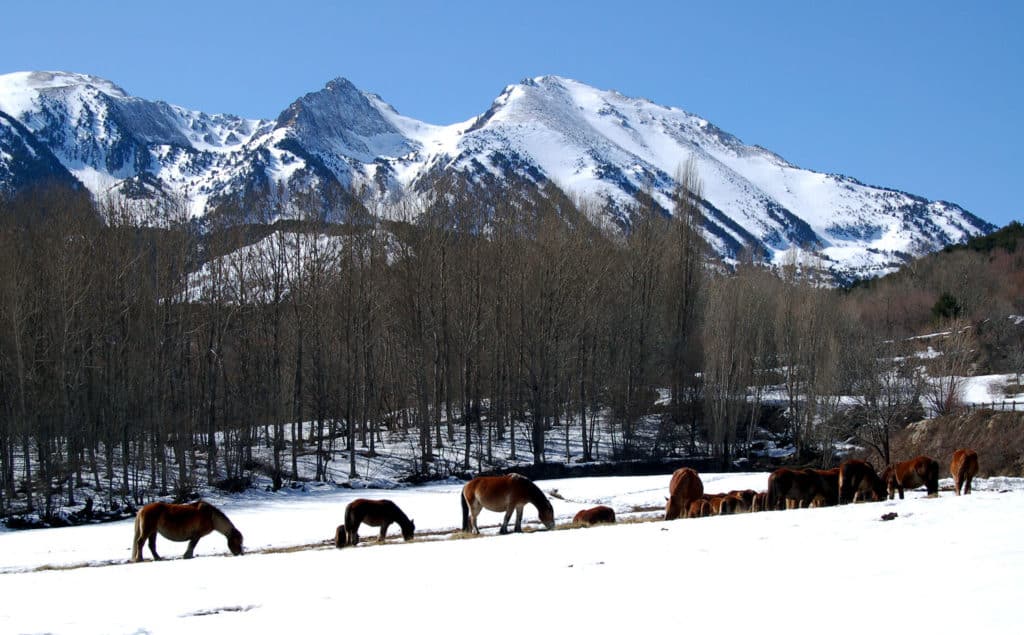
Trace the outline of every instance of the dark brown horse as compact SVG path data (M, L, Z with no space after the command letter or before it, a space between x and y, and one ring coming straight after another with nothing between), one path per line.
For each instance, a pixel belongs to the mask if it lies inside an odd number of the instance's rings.
M200 539L215 530L226 536L229 549L233 555L241 555L243 551L243 536L219 509L203 501L189 504L175 504L160 502L150 503L139 510L135 518L131 562L143 561L142 548L147 539L154 560L161 560L155 548L157 533L170 540L179 542L188 540L188 545L183 557L187 559L193 557L194 548Z
M667 500L665 520L673 520L680 517L688 517L691 502L702 497L704 491L703 484L697 472L691 468L683 467L675 470L671 478L669 488L670 494Z
M888 466L882 476L887 485L888 498L893 500L895 491L899 492L899 498L904 499L904 489L913 489L924 485L929 496L938 496L938 482L939 466L938 462L927 456L922 455L910 460Z
M953 455L950 469L954 482L956 494L960 496L962 487L964 496L971 493L973 477L977 475L979 468L977 452L972 449L957 449Z
M838 467L825 470L815 469L808 470L818 475L820 479L819 484L820 489L816 496L817 502L816 506L833 506L839 504L839 495L840 491L839 484L840 470Z
M500 530L501 535L508 533L507 525L514 510L516 514L514 532L522 532L521 524L524 506L529 503L534 505L538 512L539 518L547 529L553 529L555 525L552 506L542 491L528 478L515 472L501 476L483 476L474 478L464 486L460 495L462 510L462 530L480 534L476 518L482 509L505 513Z
M573 523L578 525L587 526L603 523L615 523L616 519L615 512L611 507L600 505L595 507L579 511L573 518Z
M779 468L769 475L766 509L775 510L810 507L816 497L821 497L824 504L833 504L838 498L838 470L826 470Z
M839 471L839 504L845 504L870 499L876 501L881 501L887 498L886 482L877 473L871 464L865 461L857 459L850 459L840 464Z
M392 523L397 523L401 529L402 535L405 541L413 540L415 528L414 523L393 501L385 499L373 500L360 498L350 502L345 508L345 523L337 527L335 539L335 547L340 548L357 545L359 541L358 528L363 523L375 527L381 527L377 543L385 542L387 531Z

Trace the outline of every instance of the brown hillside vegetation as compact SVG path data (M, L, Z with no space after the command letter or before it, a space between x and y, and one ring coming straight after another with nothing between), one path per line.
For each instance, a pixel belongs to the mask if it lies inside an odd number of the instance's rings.
M1024 476L1024 412L998 412L990 410L954 414L913 423L900 432L893 441L893 459L903 460L922 454L934 457L939 463L941 468L940 477L946 477L953 452L956 448L970 447L977 451L979 458L980 476Z

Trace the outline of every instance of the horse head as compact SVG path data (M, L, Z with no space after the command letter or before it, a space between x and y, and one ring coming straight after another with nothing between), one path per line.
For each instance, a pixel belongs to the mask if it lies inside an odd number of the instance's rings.
M402 533L404 541L409 541L413 539L415 530L414 520L410 519L408 523L408 527L402 527Z
M542 504L537 506L540 520L549 531L555 528L555 523L553 511L553 508L550 503L545 499Z
M227 538L228 546L232 554L237 556L243 554L243 535L236 529L232 529Z

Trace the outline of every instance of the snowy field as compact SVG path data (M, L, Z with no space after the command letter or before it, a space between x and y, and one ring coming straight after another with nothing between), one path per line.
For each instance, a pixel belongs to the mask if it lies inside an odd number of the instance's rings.
M621 520L660 518L669 475L537 481L554 505L559 529L539 532L534 508L526 507L524 534L495 536L499 513L481 513L482 538L454 539L461 523L457 481L395 490L354 490L326 486L305 492L254 493L217 502L245 536L246 556L231 557L220 534L207 535L198 545L195 560L182 560L185 544L157 539L163 562L130 563L131 521L79 527L0 533L0 633L298 633L573 632L581 628L602 633L685 631L812 633L891 632L912 624L917 632L1019 633L1022 624L1017 603L1024 593L1024 479L978 479L972 496L955 497L946 478L939 498L927 499L922 491L907 492L907 499L840 507L569 529L570 518L580 509L602 503L614 507ZM363 526L360 547L338 550L328 545L347 502L359 496L394 499L416 522L417 539L403 544L395 526L385 547L366 540L377 530ZM702 474L707 493L739 488L765 489L767 474ZM897 511L897 519L883 523L881 515Z

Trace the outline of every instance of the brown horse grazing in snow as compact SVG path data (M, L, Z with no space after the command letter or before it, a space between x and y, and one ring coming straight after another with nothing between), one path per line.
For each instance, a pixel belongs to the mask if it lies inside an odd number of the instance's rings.
M845 504L870 499L880 501L887 499L886 483L877 473L871 464L865 461L857 459L850 459L840 464L839 471L839 504Z
M691 468L683 467L674 471L669 484L670 495L667 500L665 520L672 520L682 517L688 517L691 502L702 497L704 492L703 484L697 472Z
M573 518L573 523L578 525L587 526L603 523L615 523L616 519L615 512L611 507L600 505L595 507L579 511Z
M485 508L491 511L506 512L499 533L504 534L508 533L508 523L513 512L516 513L514 532L522 532L521 524L524 506L529 503L537 509L540 521L549 529L554 529L555 525L552 506L540 488L525 476L515 473L500 476L483 476L472 479L464 486L460 495L462 510L462 530L480 534L476 518L481 510Z
M743 509L739 511L753 511L754 500L757 495L756 491L752 489L745 489L743 490L733 490L727 493L730 495L734 495L739 497L742 501L744 505Z
M373 500L360 498L350 502L345 508L345 523L337 527L335 539L335 547L340 548L347 546L356 546L359 541L358 529L361 523L380 528L378 543L385 542L387 531L392 523L397 523L401 529L402 535L405 541L413 540L415 528L414 523L393 501L385 499Z
M695 499L689 502L686 512L683 516L685 518L698 518L710 516L713 514L713 510L710 501L702 496L701 498Z
M174 504L162 502L151 503L140 509L135 518L131 562L143 561L142 548L147 539L154 560L161 560L155 548L157 533L170 540L179 542L188 540L188 545L183 557L187 559L192 558L195 546L201 538L215 530L226 536L229 549L234 556L243 554L242 535L219 509L203 501L188 504Z
M838 499L838 469L828 470L779 468L770 474L768 481L766 509L775 510L810 507L816 498L820 500L814 505L835 505Z
M950 469L954 482L956 494L960 496L962 487L964 496L971 493L973 477L977 475L979 468L977 452L972 449L957 449L953 455Z
M704 498L709 501L711 508L711 514L716 515L728 515L745 512L749 509L744 501L739 495L733 494L718 494L716 495L704 495Z
M899 492L899 498L904 499L904 489L913 489L924 485L929 496L938 496L938 482L939 466L938 462L927 456L922 455L910 460L888 466L882 476L887 485L888 498L893 500L895 491Z
M768 509L767 505L768 495L767 491L763 491L761 492L757 492L753 498L750 507L750 512L757 512L764 511Z

